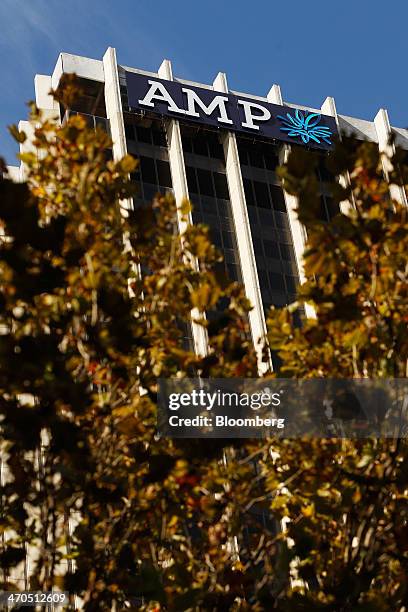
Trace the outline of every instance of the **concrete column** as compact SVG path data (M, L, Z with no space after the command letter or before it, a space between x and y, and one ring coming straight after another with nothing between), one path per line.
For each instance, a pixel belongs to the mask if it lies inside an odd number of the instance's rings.
M288 193L284 190L284 195L294 247L295 254L300 283L305 282L304 265L303 261L306 239L306 232L304 227L300 222L297 215L296 209L298 205L298 197ZM283 100L280 85L274 84L267 95L268 102L279 105L283 105ZM290 152L290 145L286 144L282 145L283 153L283 161L286 162ZM314 310L311 305L305 304L305 312L307 317L314 317Z
M52 87L52 77L47 75L36 75L34 79L35 95L36 106L42 111L44 116L58 120L60 119L59 114L59 103L50 94Z
M116 50L109 46L103 57L103 65L105 81L105 102L107 117L110 123L111 136L113 143L113 157L115 161L121 160L127 153L127 147L122 107L120 91L118 69L116 55ZM132 199L128 199L121 202L122 207L129 210L133 208Z
M327 97L323 103L321 107L322 113L326 115L331 116L335 119L340 140L341 140L341 135L338 116L335 101L333 97ZM350 209L354 203L352 198L353 201L345 200L340 203L340 209L343 214L347 214ZM345 188L350 185L350 177L348 172L347 172L339 177L339 182L341 186Z
M249 322L251 333L257 356L259 370L261 374L272 367L272 361L268 364L262 361L262 346L260 342L266 335L266 325L258 276L248 213L239 158L237 143L235 133L231 132L225 132L223 145L226 163L226 173L235 228L241 271L246 295L253 307L249 314ZM229 92L225 73L218 73L213 84L214 90L225 93Z
M18 124L19 131L23 131L27 137L24 143L20 143L19 147L20 153L34 153L38 156L38 150L33 144L35 126L32 122L25 120L21 120ZM20 180L23 181L27 180L27 166L24 162L20 162Z
M380 109L374 119L374 123L377 133L379 150L391 158L395 151L395 146L389 142L392 132L389 120L387 109ZM407 205L407 197L404 189L400 186L393 183L390 187L390 194L392 198L401 204ZM387 179L392 168L392 164L387 158L383 158L383 164L384 174Z
M180 126L178 120L171 119L166 122L166 133L168 145L168 154L174 194L177 206L181 204L183 200L189 199L188 187L181 136ZM197 309L193 309L191 313L192 323L192 331L194 347L196 354L204 356L208 353L208 338L206 330L200 325L193 322L200 317L200 313ZM158 72L159 78L167 80L173 80L172 66L170 60L164 60L159 68ZM190 212L186 223L182 218L181 211L177 210L179 232L182 236L188 225L192 223L192 217ZM196 268L198 271L198 262L195 262Z

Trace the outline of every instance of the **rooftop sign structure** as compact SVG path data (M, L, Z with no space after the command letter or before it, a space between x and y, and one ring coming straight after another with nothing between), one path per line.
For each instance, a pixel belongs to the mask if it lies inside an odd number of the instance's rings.
M212 90L183 84L176 81L169 81L132 72L126 72L129 105L132 110L144 110L186 121L214 126L265 138L306 145L322 149L330 149L333 137L337 130L334 118L314 112L303 111L282 105L273 104L233 94L222 93Z

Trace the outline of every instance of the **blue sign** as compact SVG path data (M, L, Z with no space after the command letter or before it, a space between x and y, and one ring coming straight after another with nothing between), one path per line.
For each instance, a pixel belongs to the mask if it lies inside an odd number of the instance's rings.
M285 142L303 144L313 148L328 149L332 146L332 137L338 132L334 118L314 112L310 112L248 98L184 84L176 81L169 81L146 75L126 71L129 107L135 111L143 110L189 122L210 125L251 135Z

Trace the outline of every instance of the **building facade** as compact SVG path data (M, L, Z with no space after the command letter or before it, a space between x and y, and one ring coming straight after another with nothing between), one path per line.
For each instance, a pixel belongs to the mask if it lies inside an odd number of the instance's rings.
M219 73L211 85L192 82L174 77L170 60L164 60L156 74L118 64L115 49L109 47L101 60L61 53L51 76L39 75L35 77L35 97L37 105L45 113L63 122L70 113L82 113L90 124L109 130L113 141L112 156L118 160L128 152L140 158L139 169L130 177L138 184L138 196L127 206L136 207L151 199L158 192L173 192L177 202L189 197L194 206L190 223L204 222L211 227L213 241L224 254L226 269L231 278L241 281L253 308L248 317L254 346L265 333L265 312L271 305L282 306L293 301L297 284L303 279L302 260L306 233L295 215L296 200L282 189L275 169L286 157L291 146L296 145L320 152L322 163L318 171L320 186L322 219L328 219L337 212L328 189L330 180L323 162L336 133L352 133L359 139L376 142L381 150L387 150L390 136L394 135L396 144L408 150L408 130L391 127L386 110L380 109L372 122L338 114L334 98L327 97L319 110L284 102L279 85L274 84L265 97L230 91L225 73ZM77 73L84 94L71 109L62 109L49 94L51 88L56 89L63 73ZM197 353L206 353L206 338L203 328L192 326L192 342ZM24 166L9 169L14 178L24 179ZM394 186L393 197L406 203L405 191ZM34 126L23 120L18 126L29 135ZM23 151L31 147L29 138L22 146ZM259 354L260 369L264 367Z
M303 280L302 260L306 234L295 213L296 199L283 190L275 169L286 158L291 146L302 146L319 151L323 163L336 133L353 133L358 139L376 142L380 150L388 150L390 136L394 136L396 144L408 150L408 130L391 127L386 110L380 109L372 122L338 114L334 98L327 97L319 110L283 101L280 85L274 84L264 98L229 90L225 73L219 73L211 85L192 82L174 77L171 62L165 59L156 73L118 65L115 48L108 48L102 59L91 59L61 52L52 75L35 75L35 102L45 115L63 122L72 112L85 115L90 126L100 126L109 132L113 140L112 155L117 161L128 153L140 158L139 168L131 177L138 185L138 196L126 205L135 208L152 199L157 192L172 192L178 202L187 197L194 205L190 223L207 223L211 227L213 241L223 253L227 274L242 283L253 308L249 315L250 330L254 344L266 333L265 312L271 305L282 306L295 300L296 286ZM70 109L61 108L48 92L58 87L62 74L75 73L80 78L83 95ZM338 211L330 197L330 177L322 163L318 170L321 196L321 217L327 220ZM192 325L191 341L198 354L205 354L207 349L205 331L199 326ZM29 137L21 147L23 152L31 149L30 138L35 127L25 120L18 125ZM22 575L15 578L22 589L28 587L30 559L28 554ZM24 180L24 163L19 167L9 167L13 180ZM393 197L406 204L406 194L394 185ZM260 371L265 367L259 354ZM261 512L262 521L269 516ZM183 221L179 218L180 232Z

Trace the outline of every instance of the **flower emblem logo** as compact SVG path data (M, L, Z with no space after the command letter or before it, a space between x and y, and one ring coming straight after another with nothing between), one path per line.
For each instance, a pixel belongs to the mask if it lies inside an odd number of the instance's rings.
M319 144L323 141L330 145L332 144L330 140L332 133L328 127L324 126L319 126L321 119L321 114L317 113L304 113L298 109L296 109L294 118L289 112L286 116L278 115L283 125L280 130L288 133L288 136L295 137L300 137L303 143L307 144L311 140Z

